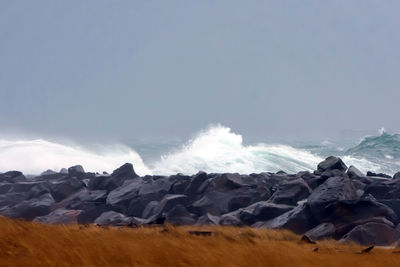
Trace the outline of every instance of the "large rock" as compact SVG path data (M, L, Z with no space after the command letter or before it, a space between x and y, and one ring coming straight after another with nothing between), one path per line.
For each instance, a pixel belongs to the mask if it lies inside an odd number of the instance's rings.
M344 236L339 242L351 242L359 244L365 246L372 246L370 245L379 246L397 246L400 238L400 232L393 228L385 224L379 223L369 223L357 226Z
M186 208L182 205L178 204L166 213L166 222L173 225L192 225L196 223L196 217L192 214L188 212Z
M68 178L64 180L59 181L52 184L51 193L54 198L57 202L60 201L76 192L85 187L85 184L77 178L75 177L71 177L73 178Z
M123 214L113 211L109 211L101 214L94 222L95 224L102 225L122 226L124 226L128 225L132 222L132 218L130 217L128 217Z
M278 189L272 196L269 201L278 204L296 205L298 201L302 200L308 197L312 191L308 184L301 178L289 181L280 184Z
M121 186L111 191L108 195L106 202L109 205L115 210L124 213L126 213L128 209L129 204L133 198L137 196L139 192L140 188L142 184L142 180L138 179L133 179L135 180L128 180Z
M107 211L109 211L109 209L106 205L102 204L98 205L95 205L87 207L79 213L78 217L77 218L77 222L80 224L85 224L92 223L103 213Z
M348 168L347 173L348 177L351 178L361 178L366 176L360 171L360 170L355 167L355 166L352 165Z
M111 191L122 185L125 181L130 180L131 180L138 177L133 168L133 164L127 163L122 166L114 171L110 176L104 175L106 176L97 176L93 178L91 178L89 182L88 187L93 190L104 190Z
M328 202L338 200L348 200L357 199L358 197L357 193L350 179L346 177L331 177L322 184L315 189L308 198L309 203L315 201L322 202Z
M47 215L37 217L33 220L36 222L46 223L55 224L75 224L78 222L77 219L78 216L81 212L81 210L74 210L58 209Z
M266 222L256 222L252 227L262 228L266 228L277 229L281 228L290 230L297 234L302 234L311 229L317 225L317 221L313 220L311 214L310 207L307 203L303 203L295 208L273 219Z
M23 201L3 211L2 210L2 214L10 217L16 218L20 218L30 220L32 220L37 217L45 215L51 212L52 207L55 203L53 197L49 194L44 194L38 198L34 199L28 200Z
M311 240L316 241L328 238L332 238L336 231L336 228L334 224L328 222L326 223L322 223L308 231L303 235L305 235L311 239Z
M202 193L202 190L204 190L206 186L202 187L202 184L206 182L208 179L207 173L203 172L200 172L195 175L194 175L184 191L186 195L191 196L195 196Z
M165 195L164 197L160 202L156 210L156 214L160 214L165 213L172 209L173 208L178 205L182 205L182 206L186 207L192 203L186 195L172 195L168 194L170 195Z
M265 201L260 201L242 209L239 213L239 217L242 222L247 225L250 225L258 221L267 221L287 212L295 207L283 204L278 204L272 203Z
M347 167L341 159L337 157L331 156L330 156L320 163L319 163L317 167L318 171L322 173L323 172L327 170L334 170L334 169L342 171L346 171Z
M21 173L23 172L15 171L7 171L9 172L1 173L0 174L0 182L7 182L12 183L26 181L26 177Z
M74 165L76 166L69 167L68 170L68 175L71 177L79 177L86 173L85 172L82 166L80 165Z

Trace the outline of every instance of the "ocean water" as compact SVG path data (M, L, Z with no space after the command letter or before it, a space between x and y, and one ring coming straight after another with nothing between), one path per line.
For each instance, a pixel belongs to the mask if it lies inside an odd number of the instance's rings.
M31 140L14 140L0 139L0 172L11 170L20 170L27 174L39 174L48 169L57 171L65 167L80 164L88 171L97 172L110 172L126 162L131 162L139 175L152 174L168 175L177 173L194 174L201 170L208 172L237 172L245 174L254 173L284 171L290 173L306 170L315 170L318 163L330 155L340 156L348 166L354 165L363 172L370 171L393 174L400 170L400 134L387 134L384 130L378 135L361 138L361 141L348 144L327 142L291 143L261 143L245 144L245 137L237 133L232 132L230 128L222 126L214 126L197 133L192 139L181 143L177 142L149 143L106 145L82 145L59 143L41 139Z

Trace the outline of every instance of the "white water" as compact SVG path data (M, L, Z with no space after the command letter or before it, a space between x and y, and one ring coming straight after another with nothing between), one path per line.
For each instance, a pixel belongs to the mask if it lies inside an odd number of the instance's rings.
M79 146L56 143L40 139L36 140L23 140L15 141L0 139L0 172L11 170L20 170L27 174L38 174L48 169L56 170L78 164L83 165L86 171L99 172L105 171L110 172L127 162L131 162L139 175L152 174L160 174L167 175L179 173L192 174L202 170L208 172L237 172L245 174L269 171L274 172L281 170L292 173L304 170L312 171L323 158L303 149L298 149L287 145L277 144L268 144L244 145L242 136L232 132L229 127L215 126L199 133L176 151L172 151L155 159L146 166L138 153L127 146L119 145L98 148L94 150ZM354 165L364 172L368 170L379 171L380 165L364 159L344 155L343 159L347 165Z

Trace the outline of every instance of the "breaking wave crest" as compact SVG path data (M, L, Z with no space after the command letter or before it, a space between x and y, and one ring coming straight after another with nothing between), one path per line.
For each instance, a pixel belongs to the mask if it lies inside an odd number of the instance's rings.
M165 155L157 162L152 166L153 172L158 174L185 173L194 173L200 170L208 172L237 172L246 174L254 172L276 171L283 170L289 172L294 172L302 170L313 170L321 159L307 151L280 144L274 145L261 144L244 146L242 136L231 132L230 128L219 126L210 129L199 134L185 145L179 150Z

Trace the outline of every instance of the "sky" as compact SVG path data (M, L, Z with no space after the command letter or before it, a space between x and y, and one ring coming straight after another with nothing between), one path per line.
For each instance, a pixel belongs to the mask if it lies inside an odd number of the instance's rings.
M307 1L196 1L46 0L3 0L0 4L0 135L26 135L38 137L64 137L76 140L121 141L185 138L211 124L222 124L252 140L339 138L375 133L384 126L388 132L400 132L400 30L400 1Z

